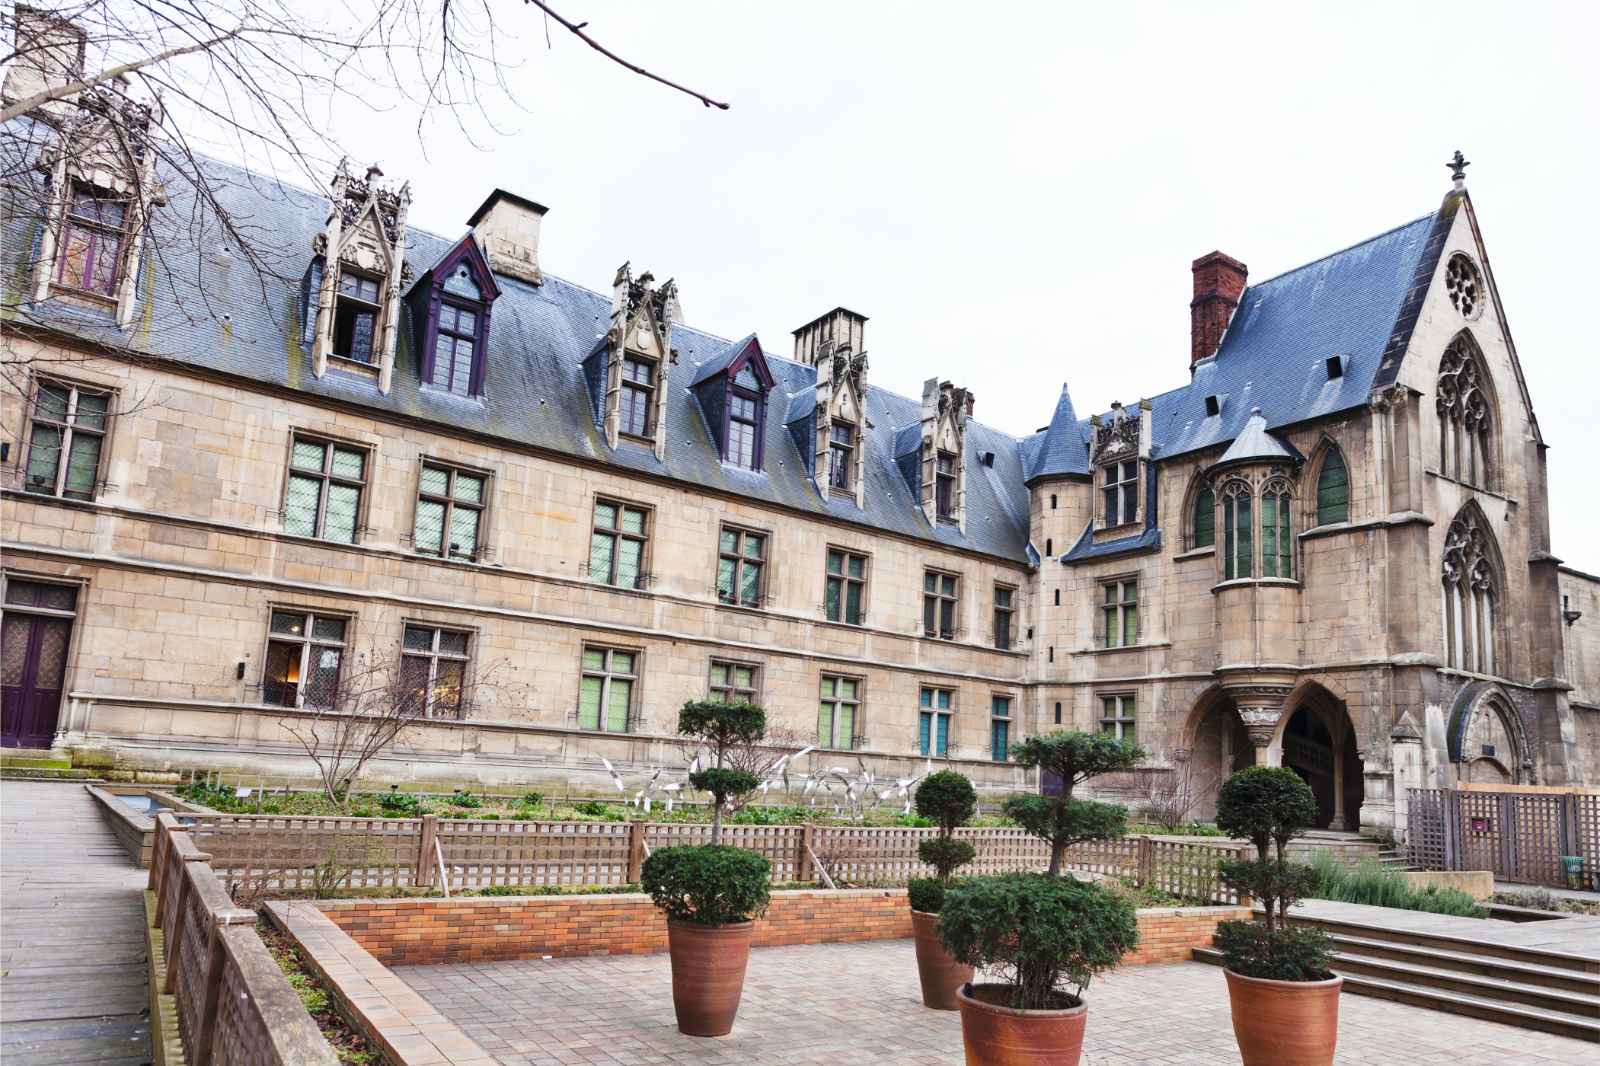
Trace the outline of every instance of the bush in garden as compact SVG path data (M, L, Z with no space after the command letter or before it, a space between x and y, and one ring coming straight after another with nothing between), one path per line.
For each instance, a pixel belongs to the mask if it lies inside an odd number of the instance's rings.
M912 878L908 883L908 900L913 910L938 914L946 888L951 884L954 871L975 859L975 847L968 841L954 839L954 830L972 818L976 811L976 791L964 775L952 770L944 770L926 776L914 794L914 803L919 816L936 824L940 835L919 842L917 855L922 862L935 867L935 878Z
M959 962L984 970L997 971L1014 992L1009 1007L1031 1010L1057 1009L1074 1006L1094 975L1115 966L1126 952L1137 946L1139 935L1133 902L1097 885L1044 874L1020 874L966 879L945 890L939 934L948 952ZM1061 989L1064 983L1074 987L1070 994Z
M680 710L678 728L680 734L695 738L712 748L713 765L689 775L689 783L693 788L710 793L713 798L712 845L721 844L722 813L730 798L752 792L760 783L753 773L725 766L730 749L759 743L766 734L766 717L762 707L746 702L689 701Z
M1319 813L1313 791L1293 770L1282 767L1253 766L1232 774L1221 787L1216 824L1225 832L1251 840L1258 855L1253 861L1229 860L1220 865L1222 881L1241 895L1256 899L1264 908L1264 923L1226 922L1219 925L1216 942L1228 968L1243 976L1276 980L1309 981L1327 979L1332 940L1320 930L1287 927L1288 909L1316 887L1318 877L1312 867L1288 862L1286 848L1293 839L1315 823Z
M1033 835L1045 840L1051 847L1049 874L1059 876L1067 848L1075 843L1120 838L1126 831L1126 810L1120 806L1072 799L1073 787L1096 776L1132 768L1147 754L1135 745L1102 733L1058 731L1029 738L1016 748L1015 761L1021 766L1055 774L1063 784L1059 796L1030 795L1012 796L1004 803L1004 813Z
M760 854L731 846L709 845L668 847L654 851L643 863L641 881L644 890L670 920L703 925L721 925L751 920L765 912L770 894L770 862Z

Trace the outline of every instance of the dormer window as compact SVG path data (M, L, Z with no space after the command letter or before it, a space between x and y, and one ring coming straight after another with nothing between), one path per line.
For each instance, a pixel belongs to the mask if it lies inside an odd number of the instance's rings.
M1138 513L1138 461L1122 461L1103 466L1104 525L1108 528L1137 521Z
M775 383L756 338L753 334L730 345L717 356L701 365L695 376L692 386L721 461L758 472L763 469L765 425L768 393Z
M954 521L956 517L956 494L957 474L956 455L942 451L937 455L936 478L936 513L939 520Z
M333 355L370 365L374 359L375 328L380 310L380 283L377 279L346 268L340 274L334 324Z
M855 436L855 427L852 423L835 421L830 428L828 482L830 487L848 491L851 487L854 462Z
M451 302L441 304L431 377L431 384L460 396L473 395L472 383L477 364L478 312Z
M655 428L654 403L656 366L655 361L629 354L623 361L619 414L619 430L622 434L644 439L653 438Z
M479 396L484 390L490 310L499 290L475 238L465 237L419 280L408 296L417 333L421 381L429 387L463 397Z
M758 469L757 454L757 432L759 413L758 401L754 396L736 388L730 397L729 408L728 442L726 460L742 467Z
M56 280L62 286L109 298L115 297L120 274L127 210L127 201L106 196L85 186L79 186L74 189L63 224Z

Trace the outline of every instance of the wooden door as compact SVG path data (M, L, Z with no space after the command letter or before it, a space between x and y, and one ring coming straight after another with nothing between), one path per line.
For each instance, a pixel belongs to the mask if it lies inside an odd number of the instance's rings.
M7 610L0 628L0 746L15 748L49 748L54 737L60 707L72 627L71 619L19 613Z

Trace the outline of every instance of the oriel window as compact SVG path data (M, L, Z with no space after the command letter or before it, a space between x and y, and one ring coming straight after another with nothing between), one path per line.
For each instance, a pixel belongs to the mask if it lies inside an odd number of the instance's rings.
M36 387L31 421L24 489L31 493L89 500L95 497L110 408L111 393L42 379Z

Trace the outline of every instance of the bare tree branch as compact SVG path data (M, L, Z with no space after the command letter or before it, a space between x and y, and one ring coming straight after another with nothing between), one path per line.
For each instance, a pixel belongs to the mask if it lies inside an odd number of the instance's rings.
M574 23L563 17L542 0L524 0L537 7L595 50L626 69L698 99L706 106L726 110L730 109L730 104L718 101L704 94L667 79L629 61L610 51L584 32L587 23Z
M242 28L186 46L172 48L160 53L105 69L94 76L52 86L0 110L0 123L25 114L47 103L72 97L81 92L143 69L185 55L208 50L238 36Z

